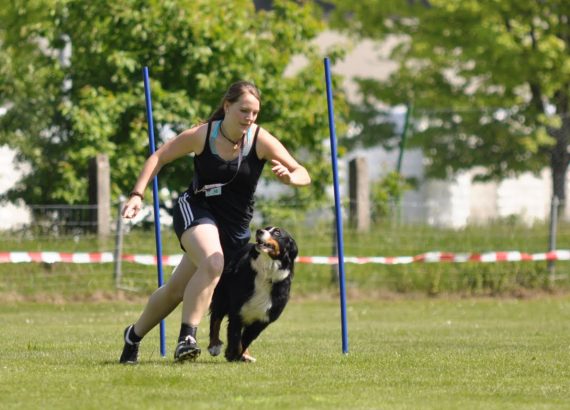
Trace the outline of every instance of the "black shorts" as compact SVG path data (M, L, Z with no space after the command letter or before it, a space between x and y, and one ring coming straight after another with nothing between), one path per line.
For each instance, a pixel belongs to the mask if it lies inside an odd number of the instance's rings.
M180 241L183 233L187 230L195 226L203 224L214 224L218 229L221 245L224 253L224 259L226 263L244 246L249 242L249 231L244 238L244 233L232 232L227 230L224 226L220 226L216 218L204 202L191 196L187 191L180 196L173 209L173 223L175 232L179 240L181 248L185 251L184 247Z

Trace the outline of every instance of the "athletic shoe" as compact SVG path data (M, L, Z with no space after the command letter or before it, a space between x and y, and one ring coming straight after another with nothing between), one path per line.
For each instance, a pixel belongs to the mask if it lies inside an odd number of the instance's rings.
M127 364L137 364L138 358L139 346L140 342L136 343L132 342L129 338L129 334L131 330L134 325L129 325L124 332L124 340L125 344L120 358L120 363Z
M174 354L174 358L176 362L180 362L190 360L194 360L201 354L201 349L198 347L196 339L189 334L184 340L179 342L176 347Z

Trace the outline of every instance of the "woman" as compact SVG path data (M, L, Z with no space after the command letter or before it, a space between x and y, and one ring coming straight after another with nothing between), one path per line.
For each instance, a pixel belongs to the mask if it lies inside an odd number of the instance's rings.
M120 359L120 363L137 363L140 340L182 302L182 317L179 338L174 354L175 361L193 360L198 357L201 351L196 342L197 327L208 308L215 287L226 263L250 238L249 225L253 216L254 193L265 162L271 161L272 171L282 183L294 186L304 186L310 184L310 177L306 169L298 163L275 137L255 123L260 110L260 92L252 83L241 81L231 85L222 100L220 105L207 122L187 130L166 143L146 160L140 175L122 211L123 218L133 218L140 211L146 187L163 166L184 155L194 153L194 179L191 186L179 199L174 209L174 227L184 253L181 261L166 284L155 291L150 297L139 319L124 330L125 345Z

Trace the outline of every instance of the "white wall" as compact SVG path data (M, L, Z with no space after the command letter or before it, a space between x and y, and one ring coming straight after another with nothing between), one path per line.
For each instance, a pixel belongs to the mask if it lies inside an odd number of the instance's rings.
M0 230L15 229L31 222L31 217L27 208L22 204L0 203ZM0 194L4 193L13 186L20 178L23 173L21 170L17 170L14 164L14 152L5 146L0 146Z
M525 223L530 224L540 221L548 221L550 217L551 198L552 194L550 174L550 170L545 170L539 175L525 173L517 177L483 183L473 181L474 172L467 172L457 175L453 180L447 181L427 180L423 188L424 200L428 208L426 223L457 228L462 227L469 223L488 223L493 220L515 216ZM565 213L568 219L568 206ZM570 180L567 189L570 188Z
M517 215L526 222L531 223L537 220L545 220L549 218L550 205L552 193L551 186L549 179L550 172L545 171L539 176L535 176L529 173L525 173L517 178L509 178L501 181L498 187L497 194L497 211L499 216L504 217L512 215Z

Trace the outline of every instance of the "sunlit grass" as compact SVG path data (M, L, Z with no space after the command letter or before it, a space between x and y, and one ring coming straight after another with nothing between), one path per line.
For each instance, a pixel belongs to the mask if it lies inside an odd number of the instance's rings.
M348 301L349 355L342 355L338 304L336 300L291 302L281 319L269 327L251 347L258 360L255 364L226 363L224 359L203 354L196 363L180 365L172 363L172 352L178 327L179 312L175 311L167 320L167 358L159 356L158 330L153 330L142 343L140 365L122 366L117 363L122 345L121 330L141 312L142 303L1 304L2 316L1 359L0 368L2 408L37 409L111 409L142 408L331 409L335 408L370 409L565 409L570 399L569 341L570 297L525 300L480 299L360 301ZM204 347L207 338L207 319L199 330L199 340Z

